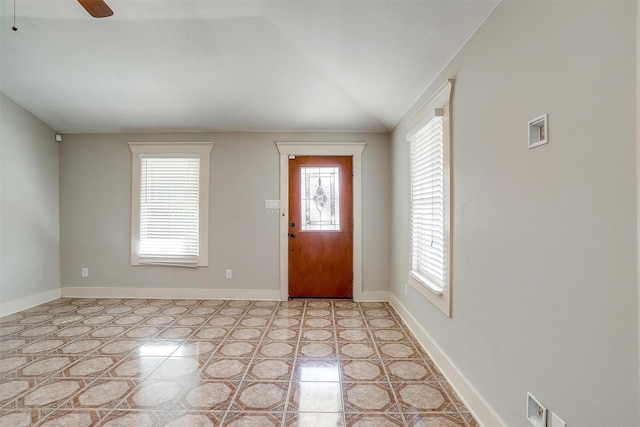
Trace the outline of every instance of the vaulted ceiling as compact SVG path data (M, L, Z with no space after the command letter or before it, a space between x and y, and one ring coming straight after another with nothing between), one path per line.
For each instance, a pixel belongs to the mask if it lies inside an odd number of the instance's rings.
M106 0L115 15L101 19L92 18L75 0L0 0L0 91L59 132L252 131L387 131L392 129L429 84L496 6L498 0L334 1Z

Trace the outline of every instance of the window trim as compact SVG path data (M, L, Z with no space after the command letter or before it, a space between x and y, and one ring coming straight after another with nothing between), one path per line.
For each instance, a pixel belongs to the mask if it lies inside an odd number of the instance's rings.
M132 181L131 226L131 266L138 266L168 266L199 267L208 266L208 247L209 189L210 161L210 153L214 143L207 142L129 142L129 146L132 152ZM200 161L199 190L199 239L198 262L194 265L141 262L139 257L140 237L140 204L141 182L141 166L140 155L148 155L179 156L199 157Z
M410 142L412 137L434 117L436 110L442 109L443 132L444 175L443 179L444 189L444 225L444 255L445 281L444 286L440 288L420 279L412 270L413 260L413 250L411 246L412 236L412 226L409 227L410 256L409 263L408 284L449 318L451 315L451 262L452 245L451 232L451 118L451 96L454 80L450 78L407 122L407 141ZM409 150L409 159L411 162L411 150ZM411 199L409 205L411 209Z

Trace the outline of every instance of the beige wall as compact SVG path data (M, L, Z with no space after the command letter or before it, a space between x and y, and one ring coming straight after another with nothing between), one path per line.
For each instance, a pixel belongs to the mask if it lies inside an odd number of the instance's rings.
M0 287L0 315L26 308L56 297L60 284L59 244L58 163L58 146L54 138L54 131L4 95L0 94Z
M637 225L640 224L640 120L638 120L638 115L640 112L640 29L640 0L636 0L636 203ZM639 324L638 329L640 335L640 268L637 268L638 278L638 320ZM640 227L637 226L636 235L637 242L640 243ZM640 265L640 249L637 252L637 266ZM640 382L640 368L639 370L639 384ZM639 338L639 347L640 345L640 337ZM640 346L639 348L639 355L640 353Z
M526 391L530 391L570 426L640 426L638 382L638 310L636 210L635 111L636 2L539 2L503 1L405 117L409 117L446 78L455 78L452 115L453 201L452 213L453 235L453 317L449 320L412 290L403 295L409 266L408 214L408 150L404 120L392 133L392 245L391 290L393 297L412 314L468 381L510 427L530 426L525 417ZM527 121L548 112L550 144L530 150L526 147Z
M177 288L272 291L279 294L279 219L277 213L267 213L265 199L279 199L279 155L275 141L350 141L367 143L363 155L363 291L388 291L389 227L390 206L389 136L385 134L322 133L184 133L180 134L87 134L65 135L60 152L61 208L61 263L63 287ZM211 153L209 267L194 269L171 267L130 266L131 162L130 141L211 141L215 144ZM89 278L81 278L81 267L89 267ZM225 269L233 269L233 279L225 279Z

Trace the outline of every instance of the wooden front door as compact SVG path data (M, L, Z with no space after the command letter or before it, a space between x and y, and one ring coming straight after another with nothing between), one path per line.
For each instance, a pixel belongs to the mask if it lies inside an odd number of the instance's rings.
M352 156L297 156L289 160L289 297L327 297L350 298L353 294L353 219Z

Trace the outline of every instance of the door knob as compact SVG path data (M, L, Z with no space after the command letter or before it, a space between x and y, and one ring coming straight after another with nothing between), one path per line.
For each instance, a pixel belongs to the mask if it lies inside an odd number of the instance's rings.
M295 233L291 232L293 233L289 233L288 236L292 238L295 238Z

